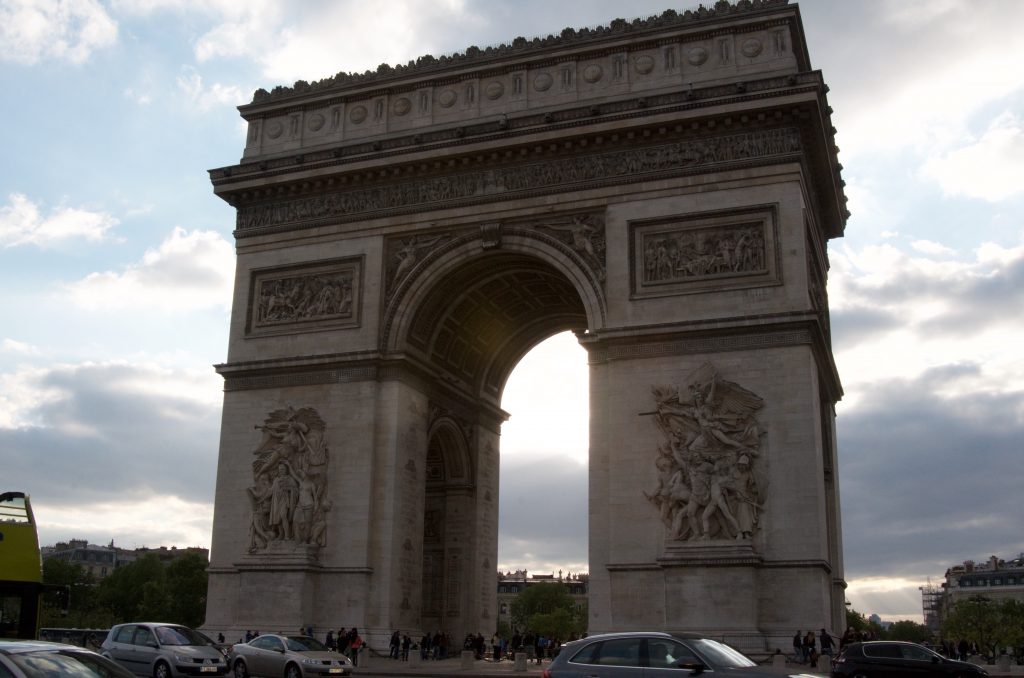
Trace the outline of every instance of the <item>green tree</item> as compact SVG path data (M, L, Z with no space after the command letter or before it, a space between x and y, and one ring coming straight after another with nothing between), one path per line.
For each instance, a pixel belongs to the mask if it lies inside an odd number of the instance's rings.
M919 643L924 643L932 639L933 635L931 631L927 626L908 620L901 620L893 623L886 631L886 638L892 640L898 640Z
M166 588L169 599L167 603L167 619L193 628L201 626L205 620L208 577L207 572L208 561L197 553L188 553L172 561L166 568Z
M94 584L92 578L81 565L57 558L49 558L43 561L43 582L48 585L67 587L68 594L67 611L65 615L65 603L53 592L44 595L41 613L41 627L88 627L89 616L95 607Z
M957 602L942 624L942 632L945 637L961 639L976 643L982 652L998 654L995 649L1004 647L1014 639L1014 617L1018 614L1017 605L1006 605L1007 601L998 602L983 596L974 596Z
M132 563L119 567L101 582L98 588L99 603L109 611L118 622L135 621L146 619L156 621L165 621L164 617L167 600L165 592L165 567L155 554L148 554Z
M563 584L553 582L530 586L513 601L511 607L511 616L513 628L520 630L527 630L564 639L573 634L581 634L586 628L586 614L577 610L573 599Z

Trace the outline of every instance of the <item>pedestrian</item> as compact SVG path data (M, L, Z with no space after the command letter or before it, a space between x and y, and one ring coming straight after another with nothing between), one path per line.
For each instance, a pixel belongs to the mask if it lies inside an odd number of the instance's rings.
M804 663L803 658L803 638L802 633L798 630L794 636L792 641L793 649L793 659L795 663Z
M804 648L807 661L812 668L816 668L818 655L816 643L815 633L809 630L804 639Z
M404 634L402 641L402 648L401 659L404 661L408 661L409 657L409 651L411 647L412 643L411 638L408 634Z
M821 654L828 656L831 663L834 647L834 641L832 636L827 632L825 628L821 628L820 631L820 637L819 637L821 649Z
M335 646L333 631L329 630L328 631L325 638L325 644L328 649L332 651L336 649Z

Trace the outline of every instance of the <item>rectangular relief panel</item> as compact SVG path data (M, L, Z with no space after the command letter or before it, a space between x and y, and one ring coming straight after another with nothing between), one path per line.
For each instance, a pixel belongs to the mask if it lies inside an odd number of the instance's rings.
M246 331L247 336L260 336L359 327L360 317L363 257L311 262L306 264L253 270L251 276Z
M629 222L631 270L631 298L657 297L781 284L778 254L777 209L775 205L763 205L739 209L680 215Z

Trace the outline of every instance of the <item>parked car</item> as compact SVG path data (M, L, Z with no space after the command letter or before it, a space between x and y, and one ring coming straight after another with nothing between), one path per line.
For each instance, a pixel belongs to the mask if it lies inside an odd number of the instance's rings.
M78 646L44 641L16 641L0 640L0 676L11 676L15 678L50 678L54 676L74 676L78 678L133 678L132 674L123 668L96 653Z
M869 641L848 644L833 660L831 674L832 678L923 678L953 676L962 678L988 676L987 671L977 665L949 659L919 644L894 641Z
M229 661L236 678L246 678L250 676L301 678L308 676L326 676L349 675L353 668L352 662L344 655L330 650L323 644L309 636L265 634L257 637L246 643L234 644Z
M177 678L183 676L225 675L229 669L226 657L203 635L187 627L175 624L146 622L116 625L112 628L100 648L101 653L136 675L157 678Z
M778 674L762 667L741 652L719 641L693 634L673 634L658 632L626 632L597 635L565 644L549 667L542 672L543 678L679 678L683 675L719 671L733 678L778 678Z

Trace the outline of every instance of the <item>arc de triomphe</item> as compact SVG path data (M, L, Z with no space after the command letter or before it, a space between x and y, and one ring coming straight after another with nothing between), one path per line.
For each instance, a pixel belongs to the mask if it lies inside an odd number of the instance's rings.
M529 40L350 75L263 92L240 110L249 130L242 161L210 172L216 194L236 208L237 268L227 363L217 366L225 385L206 628L236 636L246 629L285 630L311 625L322 631L355 625L376 645L395 630L493 633L495 625L501 395L509 372L531 347L556 332L573 330L588 353L590 418L589 504L590 632L647 628L703 631L754 651L779 647L798 628L843 627L844 592L833 413L842 390L832 358L826 293L827 241L842 234L847 215L823 75L810 67L798 7L779 0L742 1Z

